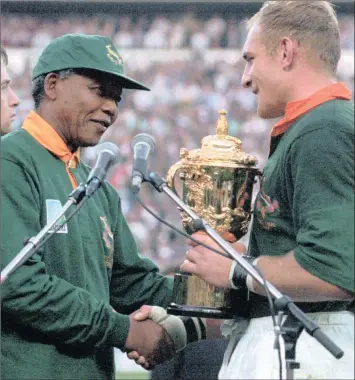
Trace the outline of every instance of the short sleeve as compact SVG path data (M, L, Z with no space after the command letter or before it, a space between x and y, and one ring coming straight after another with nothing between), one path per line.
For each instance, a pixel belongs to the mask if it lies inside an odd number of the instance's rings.
M295 258L302 267L314 275L330 283L348 290L354 292L354 145L353 134L342 130L335 126L331 128L321 127L301 136L292 144L289 154L289 158L285 170L289 171L288 179L292 182L289 187L294 189L292 196L294 228L296 233L297 247L294 251Z

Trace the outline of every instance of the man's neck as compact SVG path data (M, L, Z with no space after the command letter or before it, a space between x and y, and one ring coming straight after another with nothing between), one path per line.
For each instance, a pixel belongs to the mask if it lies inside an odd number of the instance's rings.
M298 76L300 78L291 90L288 98L288 102L291 102L300 100L305 99L309 97L316 92L333 84L337 82L336 79L330 76L320 75L314 75L314 72L305 72Z
M79 148L70 144L69 144L67 139L63 131L64 128L61 127L61 125L60 121L56 116L55 112L48 112L46 108L41 106L34 111L45 120L58 134L62 139L67 146L69 150L73 153Z

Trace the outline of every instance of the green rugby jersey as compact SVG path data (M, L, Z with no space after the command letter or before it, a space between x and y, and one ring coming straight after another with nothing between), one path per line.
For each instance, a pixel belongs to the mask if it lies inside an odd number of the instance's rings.
M1 287L2 311L1 378L6 379L114 379L114 364L113 347L123 348L129 328L129 314L144 304L167 306L171 300L172 280L159 274L158 269L150 260L139 255L134 239L122 213L120 199L113 187L106 182L77 214L45 244L44 248L13 273ZM20 129L1 139L1 259L2 269L23 247L24 239L36 235L55 214L60 206L65 204L73 188L65 163L41 145L26 130ZM78 183L85 182L91 169L81 162L77 167L70 170Z
M354 105L350 101L337 99L323 103L297 119L287 131L280 135L272 137L270 155L263 172L260 190L255 202L254 215L249 248L249 254L256 257L261 255L280 256L292 250L298 263L309 272L325 281L354 292ZM317 306L325 307L323 303L314 303L313 311L318 311Z

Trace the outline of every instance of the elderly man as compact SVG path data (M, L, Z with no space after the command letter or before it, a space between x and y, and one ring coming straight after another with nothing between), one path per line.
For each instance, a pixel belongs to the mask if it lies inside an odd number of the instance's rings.
M137 322L131 314L145 303L165 307L171 300L172 280L159 274L158 269L151 261L139 255L135 242L121 211L121 203L117 193L109 184L104 183L101 189L76 216L65 224L47 243L43 248L9 276L2 286L2 353L1 374L3 379L114 379L114 346L124 351L140 350L151 366L169 358L190 339L181 318L167 316L163 309L155 307L150 320ZM51 42L39 58L33 72L33 95L35 108L24 121L23 127L3 139L1 152L2 194L2 266L6 265L21 250L24 239L36 235L56 214L76 186L87 179L90 169L80 161L80 147L96 146L105 131L116 119L123 89L149 90L145 86L124 75L122 59L109 37L77 35L62 36ZM202 331L204 327L199 321L192 332Z
M0 126L1 136L5 135L11 131L11 125L15 117L15 109L19 104L19 100L14 92L11 87L11 80L7 70L8 60L8 56L6 50L1 45L1 124Z
M302 367L295 372L295 378L354 379L354 186L354 109L350 92L343 83L336 83L336 73L341 51L338 22L332 5L326 1L267 1L249 23L249 31L242 54L246 64L241 84L256 95L259 117L266 119L283 117L273 128L271 134L269 159L264 168L260 191L256 200L249 249L248 260L264 273L266 279L295 301L346 354L338 361L304 330L297 344L296 359ZM251 321L246 331L240 329L237 322L224 324L223 331L231 337L219 375L219 379L279 379L279 360L273 346L275 338L268 303L262 286L231 260L198 245L188 251L181 270L194 274L218 287L249 289L249 309ZM195 236L204 243L216 247L211 238ZM242 331L243 337L235 348L236 339Z

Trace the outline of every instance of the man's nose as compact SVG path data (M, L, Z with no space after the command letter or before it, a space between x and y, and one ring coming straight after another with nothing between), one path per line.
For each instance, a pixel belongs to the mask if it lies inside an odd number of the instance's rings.
M250 88L252 83L251 77L250 77L249 73L245 72L244 71L242 78L241 83L244 88Z
M242 78L242 85L244 88L248 88L251 87L251 83L252 83L251 79L250 70L248 70L248 67L245 67Z
M106 98L103 104L102 109L103 112L108 115L112 118L116 115L117 111L117 104L114 99L108 98Z
M10 87L9 100L9 105L12 107L16 107L20 104L20 100L19 99L13 90Z

